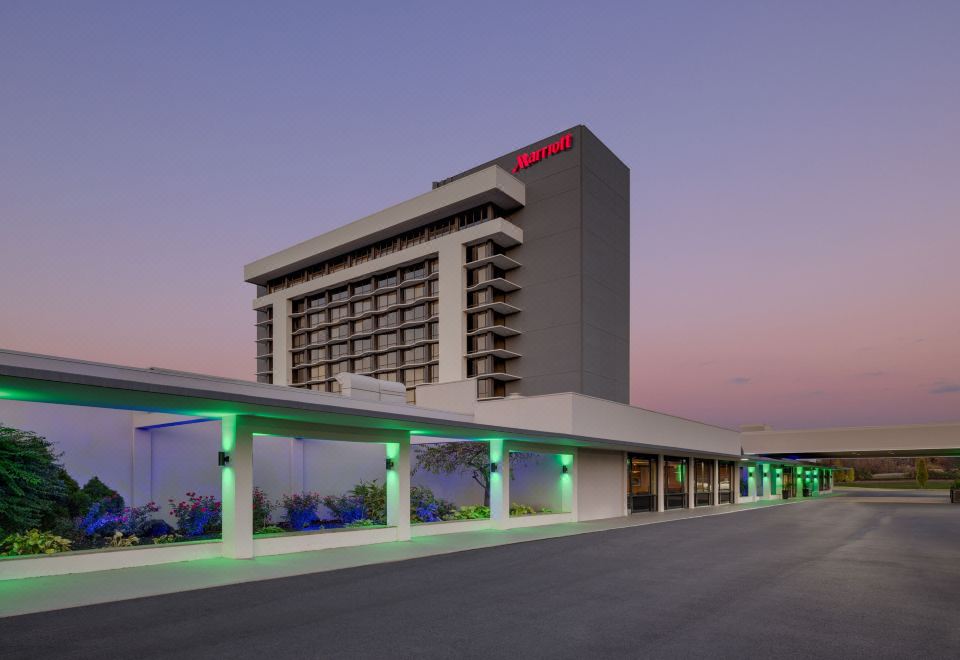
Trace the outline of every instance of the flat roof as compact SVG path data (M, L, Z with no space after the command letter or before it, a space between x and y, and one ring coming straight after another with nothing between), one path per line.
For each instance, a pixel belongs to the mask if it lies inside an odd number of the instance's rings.
M262 285L275 278L313 264L390 237L407 230L489 203L508 211L525 206L525 186L520 180L498 166L491 166L440 187L257 260L244 266L244 279L248 282Z
M136 368L0 349L0 398L61 404L165 413L213 419L230 415L243 415L328 426L405 431L415 435L449 439L483 440L497 438L546 444L686 455L693 454L726 459L739 458L741 454L670 444L670 438L660 435L658 442L626 440L622 437L603 437L576 428L567 433L476 419L473 414L431 409L419 406L366 401L303 389L155 368Z

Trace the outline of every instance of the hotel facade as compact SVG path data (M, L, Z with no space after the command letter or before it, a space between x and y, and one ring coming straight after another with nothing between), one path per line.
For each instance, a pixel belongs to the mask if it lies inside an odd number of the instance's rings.
M573 392L627 404L629 397L629 170L586 126L576 126L434 184L431 191L246 265L245 279L256 286L256 372L258 381L337 393L339 373L363 374L404 384L412 403L417 385L473 379L480 399Z
M814 498L832 489L832 470L802 462L803 431L784 436L756 426L745 433L629 406L629 169L584 126L576 126L441 181L423 194L246 265L245 279L256 286L256 383L155 368L142 369L0 350L0 421L44 435L62 452L64 468L80 484L94 476L111 485L131 508L200 493L222 503L222 528L199 539L178 537L170 544L64 552L47 557L0 557L0 580L217 557L238 559L376 543L404 542L424 536L653 515L671 510L732 506L765 500ZM255 495L342 494L359 482L384 484L386 508L382 521L363 527L324 528L325 510L315 510L314 529L290 528L288 515L266 531L253 526ZM481 443L486 451L485 490L466 477L458 483L414 470L422 448L440 443ZM411 510L411 495L419 487L462 506L489 505L486 515L469 519L424 520ZM849 442L860 448L876 436L842 433L818 437L820 457ZM912 446L952 442L951 430L924 429Z

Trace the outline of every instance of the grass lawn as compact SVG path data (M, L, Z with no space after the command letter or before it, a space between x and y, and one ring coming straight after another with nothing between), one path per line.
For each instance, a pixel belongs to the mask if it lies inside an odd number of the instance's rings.
M919 489L920 487L916 481L910 480L892 480L888 481L874 480L868 481L856 481L852 482L834 483L835 487L852 487L875 488L904 489ZM926 485L926 489L949 489L954 480L929 480Z

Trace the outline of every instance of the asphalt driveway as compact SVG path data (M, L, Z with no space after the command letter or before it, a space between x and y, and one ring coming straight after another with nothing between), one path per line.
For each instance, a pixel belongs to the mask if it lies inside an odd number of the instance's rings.
M227 658L638 657L663 658L720 657L960 658L960 507L916 498L893 502L884 499L889 493L857 493L787 506L517 544L400 562L0 619L0 658Z

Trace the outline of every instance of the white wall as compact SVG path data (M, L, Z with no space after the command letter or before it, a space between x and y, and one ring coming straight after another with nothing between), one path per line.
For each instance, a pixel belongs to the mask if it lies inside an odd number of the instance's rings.
M592 450L580 448L578 452L578 492L579 520L589 520L624 516L627 486L626 481L626 458L624 452L612 451Z
M558 455L532 453L524 463L511 462L510 503L526 505L537 509L546 508L554 512L562 512L561 465Z

